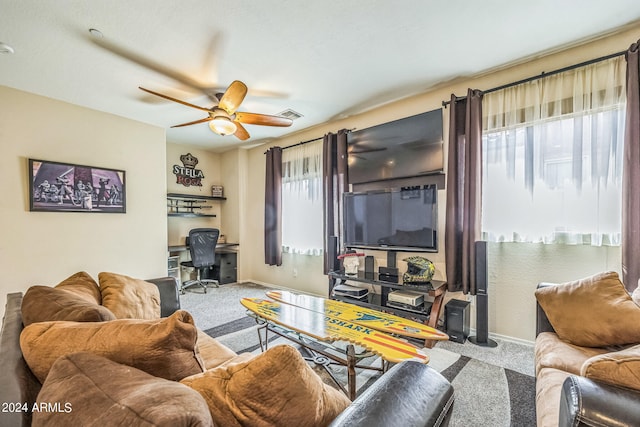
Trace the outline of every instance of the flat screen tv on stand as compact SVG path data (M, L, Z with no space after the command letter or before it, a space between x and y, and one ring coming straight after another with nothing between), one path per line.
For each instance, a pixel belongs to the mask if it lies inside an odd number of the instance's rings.
M437 223L438 219L437 210L437 190L435 185L425 185L393 189L344 193L344 246L349 247L371 249L401 251L415 251L438 252Z

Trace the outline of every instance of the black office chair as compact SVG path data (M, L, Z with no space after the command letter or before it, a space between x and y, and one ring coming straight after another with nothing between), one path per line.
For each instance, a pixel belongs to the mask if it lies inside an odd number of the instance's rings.
M208 228L197 228L189 231L189 245L191 261L180 262L182 266L196 269L197 273L197 279L185 281L179 290L183 295L185 288L195 285L201 286L206 294L207 285L211 284L216 287L220 287L218 280L202 277L203 270L208 268L209 272L208 278L213 273L215 261L215 250L220 232L218 229Z

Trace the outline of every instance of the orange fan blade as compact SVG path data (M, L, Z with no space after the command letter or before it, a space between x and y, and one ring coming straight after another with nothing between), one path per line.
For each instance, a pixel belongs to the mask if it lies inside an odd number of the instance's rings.
M237 129L235 133L234 134L238 139L243 140L247 140L250 136L246 129L238 122L236 121L234 122L237 127Z
M139 87L139 89L154 95L179 103L186 106L209 112L211 111L211 109L195 105L166 95L149 90L142 87Z
M226 111L230 116L234 113L240 105L244 99L247 93L247 86L242 82L237 80L232 82L221 98L218 106Z
M213 120L213 118L212 117L209 117L202 119L186 123L175 125L170 127L173 128L187 126L202 123L207 122Z
M271 126L286 127L291 126L292 120L284 117L269 115L253 113L243 112L237 112L235 120L243 123L248 124Z

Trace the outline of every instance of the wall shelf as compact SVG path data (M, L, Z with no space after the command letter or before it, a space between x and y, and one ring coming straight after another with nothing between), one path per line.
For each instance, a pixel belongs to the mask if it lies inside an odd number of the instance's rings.
M185 199L202 200L226 200L226 197L207 196L201 195L182 194L178 193L168 193L167 196L168 199L174 199L181 200Z
M203 213L208 209L210 209L214 206L204 204L208 201L222 201L227 199L223 197L208 196L173 193L167 193L167 206L168 210L167 215L170 217L215 217L217 216L214 214Z

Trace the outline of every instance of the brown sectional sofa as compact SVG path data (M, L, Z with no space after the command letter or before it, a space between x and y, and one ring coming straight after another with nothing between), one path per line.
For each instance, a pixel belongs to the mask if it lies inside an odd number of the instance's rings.
M87 273L78 273L54 288L32 287L25 293L8 294L0 341L0 404L0 426L61 425L165 425L169 426L248 425L285 425L382 426L392 420L399 425L432 426L448 425L454 396L452 386L436 371L421 363L407 362L396 365L354 402L350 402L341 392L323 383L293 347L277 346L259 355L237 354L195 327L190 314L180 309L177 284L172 277L143 281L109 273L100 276L101 291L96 292Z
M616 273L608 272L576 281L562 284L540 283L536 292L537 301L537 316L535 350L537 427L570 426L640 426L640 323L635 323L640 317L640 308L626 292Z

